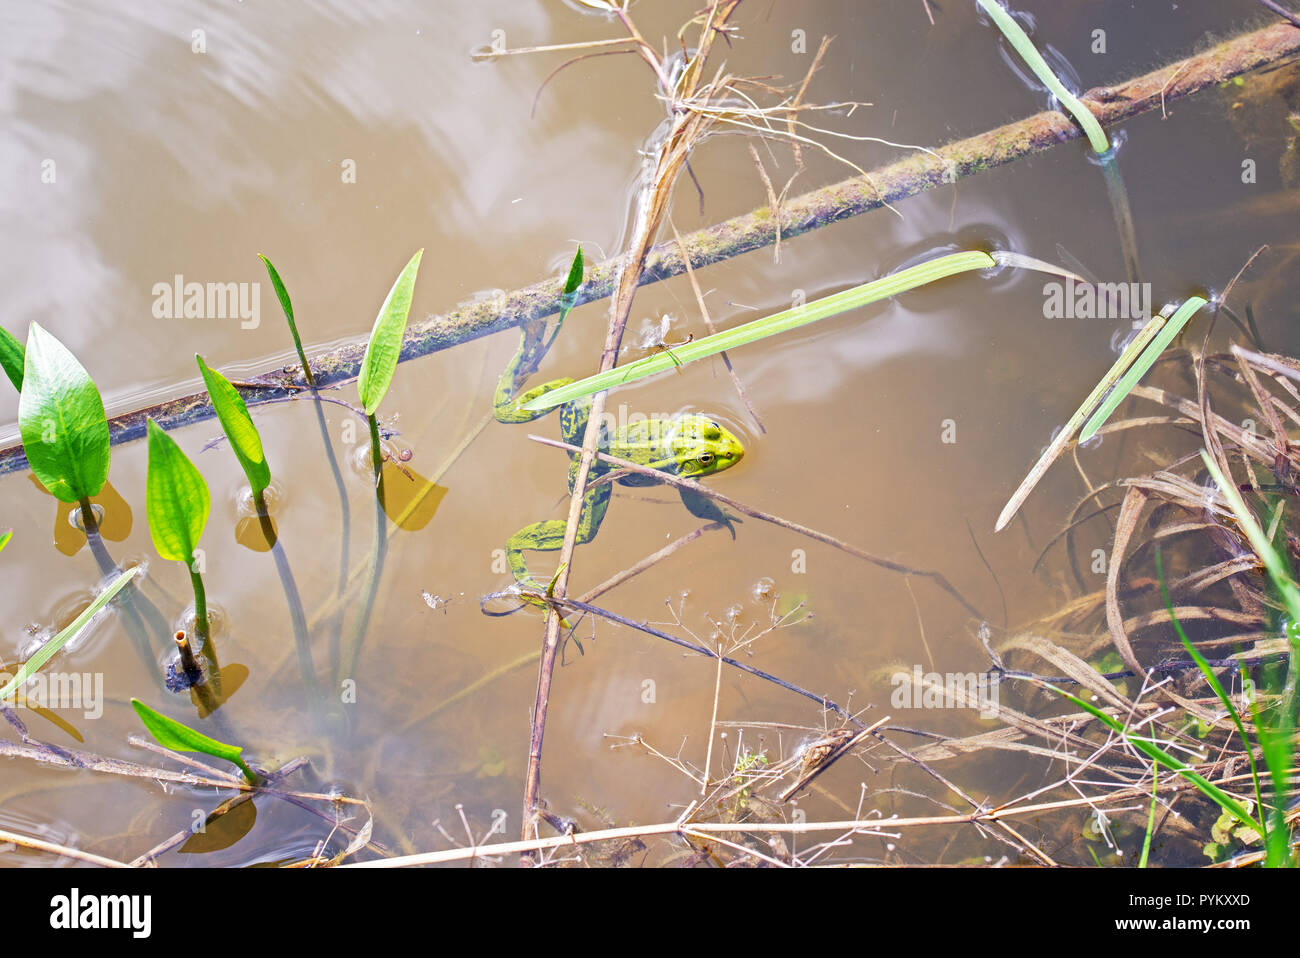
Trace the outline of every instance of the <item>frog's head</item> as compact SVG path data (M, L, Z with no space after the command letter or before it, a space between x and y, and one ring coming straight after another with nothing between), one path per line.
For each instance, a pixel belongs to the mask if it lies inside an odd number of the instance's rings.
M735 436L710 416L697 414L685 414L673 420L665 438L669 445L670 460L659 468L685 478L698 478L728 469L740 461L744 454L743 446Z

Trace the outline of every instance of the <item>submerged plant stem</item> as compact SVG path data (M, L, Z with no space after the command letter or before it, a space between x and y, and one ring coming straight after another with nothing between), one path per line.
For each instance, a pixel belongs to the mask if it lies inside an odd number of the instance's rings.
M341 600L348 584L348 564L350 549L350 507L347 491L330 436L319 391L313 387L312 392L314 406L326 456L339 498L341 531L340 540L339 576L336 596ZM339 664L339 645L341 641L342 621L341 615L335 622L330 637L331 665L336 671Z
M195 634L201 642L201 651L210 664L209 683L199 687L199 694L210 714L215 714L216 708L222 700L221 669L215 645L211 638L205 591L201 574L190 565L190 573L194 597Z
M321 691L316 677L304 607L286 554L272 523L263 492L255 490L254 497L256 510L263 534L271 544L271 550L289 609L304 687L314 707L319 708L321 704Z
M138 656L150 674L158 674L158 664L154 654L154 644L151 640L151 635L163 636L169 632L168 625L156 607L140 591L138 587L123 593L119 600L119 607L123 613L128 633ZM121 571L104 544L89 498L83 498L79 504L88 546L102 576L108 576Z
M374 533L370 560L361 605L340 664L340 669L335 686L336 692L340 681L346 679L355 679L361 648L367 633L374 607L387 549L387 517L384 505L384 489L382 473L382 459L378 464L378 485L376 491ZM377 432L373 431L374 421L372 416L372 439L377 440Z
M1140 283L1140 271L1137 248L1136 232L1127 190L1118 165L1115 147L1099 158L1117 229L1119 234L1126 275L1130 284Z

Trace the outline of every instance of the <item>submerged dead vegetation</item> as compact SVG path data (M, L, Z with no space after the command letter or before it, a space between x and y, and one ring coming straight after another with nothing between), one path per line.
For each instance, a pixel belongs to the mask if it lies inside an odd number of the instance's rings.
M290 775L325 774L303 756L240 778L139 739L132 743L187 766L186 772L134 764L42 742L8 707L3 710L20 741L0 741L0 756L227 793L204 821L218 837L223 819L236 839L250 826L244 806L261 794L306 810L324 825L313 853L288 863L291 867L370 866L514 861L537 865L784 867L848 863L921 864L914 836L941 834L943 864L1290 864L1296 852L1295 683L1298 621L1287 601L1289 574L1259 548L1259 528L1286 565L1300 558L1300 528L1291 520L1300 486L1300 448L1291 446L1288 429L1300 427L1300 361L1264 350L1249 310L1239 317L1229 287L1210 303L1208 328L1161 353L1150 384L1131 387L1123 414L1097 433L1125 441L1125 474L1098 480L1076 441L1065 438L1052 455L1068 456L1089 489L1041 551L1039 565L1073 573L1069 594L1053 613L1015 627L998 627L939 570L915 567L738 501L705 486L607 455L598 448L605 393L596 394L582 446L538 440L580 455L555 577L534 599L546 607L541 647L410 718L411 728L524 667L538 667L523 788L524 826L518 841L488 841L463 815L440 850L422 850L368 802L327 786L289 787ZM978 681L957 685L930 672L905 672L908 699L978 713L986 727L973 734L902 725L885 707L854 707L856 677L837 690L807 689L758 666L764 650L813 617L806 599L778 595L768 583L753 597L765 611L757 622L724 612L711 617L712 632L698 635L670 600L664 622L637 622L597 602L608 592L726 526L710 521L576 597L569 594L582 501L591 467L600 460L614 467L599 483L640 471L896 575L917 604L920 643L925 623L914 585L961 608L988 667ZM754 179L766 196L771 245L780 256L784 210L809 150L845 163L889 207L876 179L829 146L841 135L827 125L859 104L808 102L831 41L824 38L805 76L790 86L727 71L724 48L742 40L737 14L743 0L713 0L684 25L669 53L644 37L625 3L579 0L606 14L622 35L598 43L493 51L483 57L565 55L557 71L583 58L626 52L646 64L665 115L646 157L628 245L614 261L607 330L597 369L616 366L636 293L656 261L655 244L671 234L705 328L715 333L690 250L670 218L675 191L695 178L689 162L702 143L726 133L750 137ZM679 812L666 821L637 825L591 805L581 823L549 809L542 777L553 674L569 642L581 652L582 629L629 628L676 646L715 678L714 708L697 746L609 735L610 747L671 770L679 786L663 799ZM724 714L719 690L728 669L802 697L804 724ZM347 573L346 548L337 595L302 619L296 652L307 687L315 684L307 631L363 596L357 636L335 658L359 655L379 574ZM184 828L126 863L30 835L0 830L0 841L97 865L146 865L200 837ZM1011 760L1023 777L992 795L977 766L992 754ZM1103 538L1104 588L1088 589L1076 541ZM399 453L383 454L374 401L366 400L375 449L374 476L402 467ZM1217 317L1227 316L1249 348L1211 349ZM765 427L725 353L725 369L760 432ZM388 534L381 495L373 552L382 558ZM287 372L248 389L297 390ZM1247 516L1212 476L1216 469L1244 499ZM861 768L892 783L872 790L853 774ZM843 814L812 820L799 802ZM935 150L874 140L938 160ZM448 465L484 428L481 422L450 455ZM447 600L425 594L430 609L445 609ZM405 509L433 492L436 475ZM790 169L779 189L771 170Z

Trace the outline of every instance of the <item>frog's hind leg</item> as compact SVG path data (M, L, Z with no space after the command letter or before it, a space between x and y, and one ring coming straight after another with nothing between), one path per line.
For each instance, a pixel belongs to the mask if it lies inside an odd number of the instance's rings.
M521 408L536 398L552 390L575 382L572 378L566 377L547 382L513 398L505 396L498 389L498 398L494 408L494 417L499 422L509 424L526 423L540 418L551 412L550 408L534 411Z
M545 321L537 320L523 326L519 348L499 379L494 398L494 415L497 421L504 423L522 423L532 421L547 414L551 410L531 411L525 410L521 407L538 396L574 381L570 378L554 380L519 395L519 390L525 380L535 372L550 345L545 338Z
M508 541L506 547L507 564L516 581L525 588L541 591L546 588L547 583L536 580L528 570L523 553L527 551L558 551L562 550L567 524L565 520L545 520L527 526L515 533ZM607 483L586 492L574 544L581 545L588 543L594 539L606 512L612 491Z

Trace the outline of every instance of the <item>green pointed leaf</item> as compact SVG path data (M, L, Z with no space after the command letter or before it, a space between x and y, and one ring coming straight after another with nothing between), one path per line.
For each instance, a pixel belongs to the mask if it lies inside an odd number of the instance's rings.
M49 492L61 501L72 503L99 494L108 477L110 452L109 430L102 400L92 378L68 349L36 323L31 324L27 346L19 407L19 421L23 446L33 472Z
M238 766L250 782L256 784L258 777L242 759L242 747L230 745L211 738L181 723L154 710L136 698L131 698L131 704L146 729L159 744L174 751L197 752L230 762Z
M24 371L24 347L7 329L0 327L0 365L16 389L21 391Z
M287 321L295 347L299 357L307 382L314 385L314 381L296 325L290 298L286 288L273 264L265 255L258 254L265 266Z
M148 422L148 465L146 483L146 512L152 538L157 552L165 559L190 563L201 538L210 510L209 490L201 474L172 438L168 435L150 418Z
M582 283L584 270L584 258L582 246L579 244L562 292L566 298L573 296Z
M255 494L260 495L270 482L270 475L259 433L247 409L245 401L228 379L221 373L208 367L200 355L196 355L196 359L215 410L224 432Z
M582 246L578 245L575 256L571 266L565 285L564 290L565 295L574 293L582 283L584 270L584 258Z
M12 536L12 530L7 530L0 534L0 552L6 547Z
M20 667L16 675L0 689L0 700L7 699L51 658L82 631L96 614L106 606L134 577L140 571L137 566L122 573L70 624L47 642Z
M401 272L380 309L368 343L358 380L358 390L366 415L373 416L389 387L396 370L413 296L413 291L423 251L419 249Z

